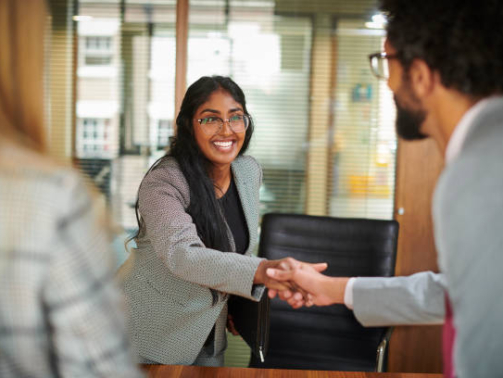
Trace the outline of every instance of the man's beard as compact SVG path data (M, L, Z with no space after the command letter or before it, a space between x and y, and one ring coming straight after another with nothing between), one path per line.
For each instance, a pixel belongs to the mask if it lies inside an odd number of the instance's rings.
M397 96L395 94L394 99L396 106L397 111L396 122L396 131L398 135L402 138L406 140L419 140L427 138L428 136L421 132L420 129L426 118L426 112L422 109L412 110L414 109L408 109L400 105L397 100ZM416 100L415 102L420 102Z

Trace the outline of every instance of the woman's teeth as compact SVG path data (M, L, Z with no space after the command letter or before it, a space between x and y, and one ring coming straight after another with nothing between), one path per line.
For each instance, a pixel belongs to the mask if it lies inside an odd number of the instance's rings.
M231 141L215 141L217 142L213 142L216 146L217 148L222 149L230 149L232 145L233 142Z

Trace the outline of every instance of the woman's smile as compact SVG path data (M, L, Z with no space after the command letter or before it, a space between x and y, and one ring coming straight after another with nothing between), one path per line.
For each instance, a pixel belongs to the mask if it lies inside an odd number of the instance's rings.
M227 139L223 140L216 140L212 142L215 147L219 152L223 153L227 153L232 152L233 149L236 145L236 140L234 139Z

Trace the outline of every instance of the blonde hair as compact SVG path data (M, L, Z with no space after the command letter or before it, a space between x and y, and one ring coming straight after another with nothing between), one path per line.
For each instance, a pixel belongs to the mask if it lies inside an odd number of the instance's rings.
M36 151L45 152L46 146L44 123L44 40L48 15L45 0L0 0L0 137L6 137L11 138Z

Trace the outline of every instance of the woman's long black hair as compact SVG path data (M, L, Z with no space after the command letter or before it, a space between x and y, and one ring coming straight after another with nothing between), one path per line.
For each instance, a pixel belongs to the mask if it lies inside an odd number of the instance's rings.
M177 130L176 137L172 138L168 153L153 164L145 176L153 170L158 168L160 163L171 156L176 159L182 172L186 178L190 191L190 204L187 210L194 222L199 236L206 247L226 252L230 250L223 214L215 194L215 184L209 174L211 163L202 153L195 139L193 118L197 109L208 100L211 94L218 90L222 90L228 93L242 106L244 113L248 114L244 93L238 85L229 77L215 76L209 77L205 76L196 81L188 88L183 100L179 114L176 120ZM128 240L137 240L139 236L143 235L145 226L139 210L139 199L137 198L135 209L138 226L138 232ZM244 141L239 155L243 154L247 149L253 133L254 126L252 119L246 131Z

